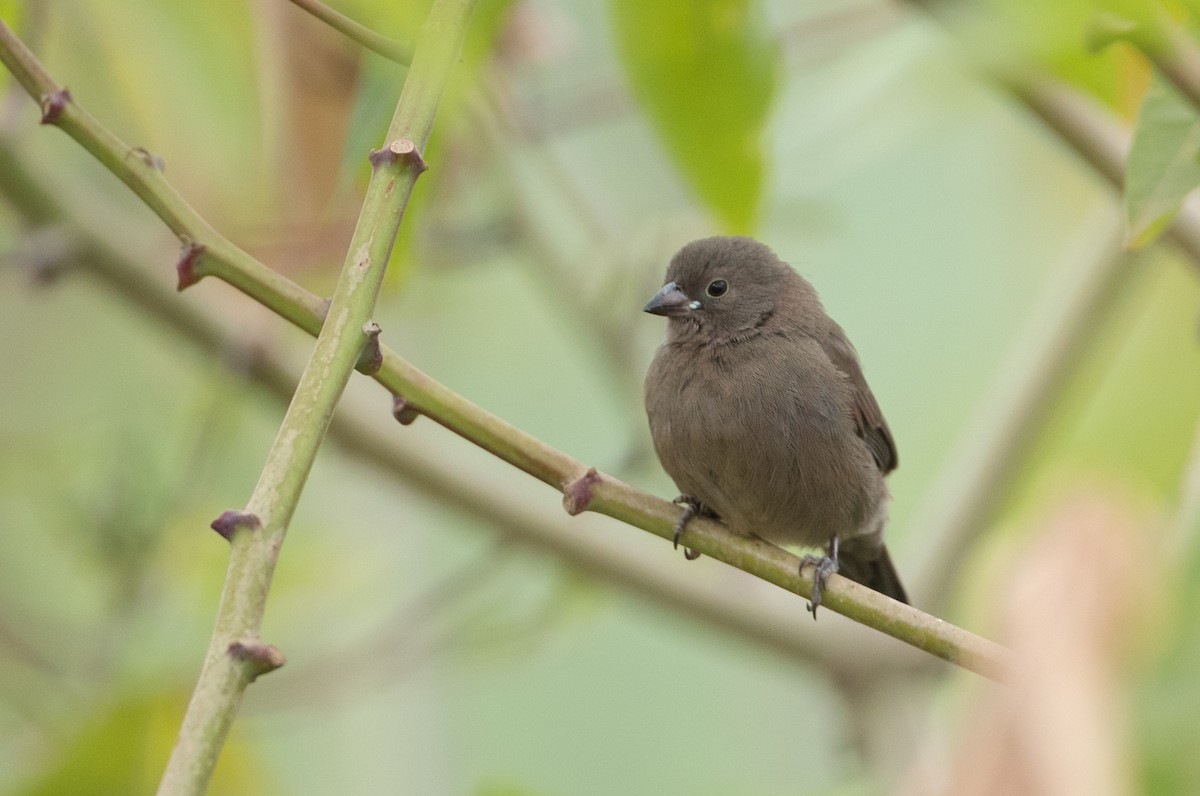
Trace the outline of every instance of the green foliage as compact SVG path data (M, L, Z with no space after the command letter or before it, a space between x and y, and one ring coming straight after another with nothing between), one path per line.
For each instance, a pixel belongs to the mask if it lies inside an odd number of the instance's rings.
M762 137L776 82L776 52L759 5L751 0L671 0L649 3L638 0L614 0L611 7L618 45L633 90L677 165L700 198L729 229L743 233L755 229L767 171Z
M100 711L73 737L64 741L49 769L17 791L22 796L60 796L64 794L128 794L153 792L161 775L162 763L174 743L183 706L187 700L186 690L163 694L126 698ZM226 750L212 782L211 793L268 793L260 767L254 764L235 737Z
M1094 52L1101 51L1110 45L1120 41L1131 41L1137 38L1140 31L1145 29L1135 20L1107 12L1099 12L1093 16L1086 33L1086 40L1088 48Z
M901 521L932 493L938 472L1050 272L1094 235L1092 212L1118 199L1052 135L961 56L999 51L1014 74L1050 74L1139 120L1127 174L1130 241L1150 244L1200 180L1198 116L1150 68L1130 38L1149 2L981 0L959 6L984 35L958 49L959 31L915 16L889 29L826 40L829 2L772 5L770 22L757 2L612 2L610 12L621 64L613 64L593 3L537 4L518 32L568 45L542 63L515 47L493 58L509 3L483 3L395 252L406 289L380 309L387 340L435 378L560 448L605 468L646 443L635 385L662 329L637 313L672 246L713 218L727 230L752 230L772 201L760 232L811 277L862 350L906 461L895 479L897 559L902 568L929 553L926 529ZM293 663L255 685L211 792L262 793L267 769L285 792L475 792L485 796L549 792L791 792L797 782L834 792L866 774L844 749L844 711L825 682L749 643L546 567L533 556L499 585L431 605L419 602L448 562L488 537L487 521L420 498L404 483L349 464L332 443L319 461L282 561L265 631ZM87 278L84 262L71 280L34 292L16 266L0 268L0 361L13 376L0 386L0 660L0 789L18 793L149 792L162 771L219 586L227 546L204 526L216 513L245 499L281 410L221 371L225 363L184 356L189 341ZM294 193L271 189L301 169L288 136L317 141L309 152L338 176L337 234L347 235L367 173L365 150L378 146L405 71L373 55L337 60L355 104L344 129L304 130L287 123L271 80L294 79L295 98L337 69L294 76L272 24L302 13L285 2L261 15L241 0L196 4L84 0L50 22L35 49L90 110L134 143L166 155L169 178L217 224L288 267ZM1099 473L1171 512L1194 429L1200 381L1194 267L1165 246L1123 264L1134 276L1097 321L1021 474L1004 519L1016 534L1062 482ZM1197 672L1200 668L1200 547L1193 540L1166 573L1139 559L1129 576L1168 581L1169 598L1154 612L1142 671L1119 670L1135 693L1128 748L1148 793L1195 792L1200 779ZM86 222L108 226L131 258L165 273L178 246L146 212L106 215L126 194L58 132L38 127L31 102L13 112L29 128L18 152ZM558 507L553 494L422 419L413 429L379 426L529 506ZM530 136L487 130L520 151L514 176L492 167L466 100L495 68ZM246 340L305 347L211 279L165 306L212 309ZM387 36L415 38L429 1L339 0L331 4ZM614 104L577 119L572 102L622 68L661 149ZM611 538L649 567L670 555L665 546L618 527ZM774 112L803 143L770 158L763 130ZM207 389L230 399L212 425L183 410ZM679 771L662 767L665 737L678 749L718 744ZM630 332L615 354L584 331L599 318ZM391 632L405 640L366 659L338 655ZM799 219L817 202L839 220L816 233ZM547 278L547 240L568 254L558 283ZM776 41L806 42L805 52L779 71ZM672 495L656 466L622 474ZM21 23L34 2L0 1L0 18ZM739 577L701 560L686 578ZM19 235L24 225L5 207L0 234ZM942 734L955 729L934 707L926 723ZM303 669L326 655L338 664L331 674ZM213 446L187 456L179 435ZM698 200L679 197L671 166ZM341 262L340 238L320 264ZM1147 553L1161 543L1147 525Z
M1138 118L1131 150L1127 160L1124 198L1127 222L1127 241L1131 247L1141 247L1155 239L1177 214L1186 196L1200 184L1200 118L1195 109L1164 80L1156 76L1147 89Z

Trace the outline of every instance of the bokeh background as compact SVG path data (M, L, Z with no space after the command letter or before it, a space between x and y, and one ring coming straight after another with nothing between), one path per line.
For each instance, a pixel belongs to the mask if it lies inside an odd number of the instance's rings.
M213 783L213 793L681 794L886 793L1194 793L1200 791L1200 474L1200 265L1168 238L1128 252L1121 196L1013 88L1052 79L1127 137L1154 71L1133 46L1087 47L1096 2L979 0L942 5L872 0L666 3L484 0L438 124L378 309L385 341L434 378L555 447L666 498L675 491L652 458L639 383L664 325L640 311L678 245L709 233L754 233L809 278L854 341L899 445L889 546L918 606L1017 648L1026 667L1009 690L925 659L827 612L813 624L801 600L710 560L688 563L661 540L602 517L562 515L559 495L425 420L398 426L379 386L356 377L340 411L380 444L406 449L419 465L397 474L331 437L314 469L279 563L263 631L290 662L251 687ZM255 352L301 367L311 341L216 279L173 293L178 242L127 190L57 129L37 127L38 108L4 75L0 168L0 793L147 793L158 780L207 644L228 552L208 522L248 498L285 406L255 380ZM122 138L162 157L168 178L220 231L311 290L329 293L354 225L371 147L378 146L405 73L283 1L6 0L0 12L74 96ZM663 583L670 599L616 581L607 565L565 560L470 505L413 480L421 462L561 535L584 534ZM428 5L341 0L333 5L387 36L416 37ZM696 583L747 610L736 628L691 609L679 583ZM755 618L808 641L797 649L767 642ZM1186 3L1162 7L1184 26L1193 21Z

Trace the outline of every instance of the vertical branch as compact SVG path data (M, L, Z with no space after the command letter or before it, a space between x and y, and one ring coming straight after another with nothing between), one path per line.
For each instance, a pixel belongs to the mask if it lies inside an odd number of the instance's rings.
M391 250L415 180L426 167L422 158L443 89L458 58L474 0L439 0L429 13L390 127L385 147L372 153L373 172L350 248L313 351L246 508L224 513L212 526L231 541L231 557L214 630L205 661L159 790L162 794L199 793L205 790L246 688L257 676L283 664L281 654L258 639L268 591L281 545L336 404L364 349L372 342L379 329L370 320Z
M357 366L402 400L398 405L400 422L417 412L563 493L568 514L594 510L669 540L681 509L601 473L480 408L418 370L375 339L380 328L367 320L360 328L347 321L347 312L359 312L359 302L346 300L344 285L332 306L261 263L213 230L164 179L152 155L124 144L79 105L47 73L24 44L0 20L0 59L43 110L43 122L61 128L123 180L186 244L178 266L181 289L207 275L218 277L309 333L348 335L356 342L348 350L366 349ZM230 512L215 521L214 527L233 542L234 552L211 649L214 668L224 666L228 655L235 655L247 679L202 675L192 706L223 699L231 716L249 679L282 663L279 653L256 639L282 529L264 533L263 519L252 511ZM1009 667L1007 651L977 636L881 596L844 578L834 577L826 587L826 607L933 654L993 678L1002 678ZM402 201L412 187L401 178L414 178L424 163L418 156L429 130L441 83L421 83L434 71L440 81L454 60L447 49L438 57L417 53L387 147L372 156L378 172L371 186ZM734 537L713 519L695 518L689 526L692 548L796 594L808 597L812 577L799 574L800 558L759 540ZM300 489L311 464L299 446L315 450L323 432L290 423L279 433L278 456L291 456L299 470L269 464L253 500L283 509L268 525L285 527L291 510L278 492ZM390 237L375 238L364 219L351 250L353 267L345 276L355 293L366 283L369 290L377 290L379 282L370 275L392 244ZM475 0L441 0L425 29L429 40L448 26L439 9L473 6ZM399 224L399 210L392 214L387 201L370 196L363 212L388 227L389 218ZM181 734L180 745L211 742L211 735ZM187 749L176 751L180 757L199 761L204 755ZM234 610L257 602L257 618ZM595 561L593 553L572 547L579 560ZM328 415L309 411L314 424L328 423ZM259 579L245 562L259 556ZM227 630L243 626L253 633L232 637ZM635 577L657 595L652 578ZM558 538L548 545L557 552L567 548ZM217 724L196 725L227 733ZM223 734L211 748L214 761ZM460 40L463 31L456 27L453 42ZM424 475L430 464L421 461L419 470ZM494 514L495 506L478 505ZM233 637L225 648L218 642Z

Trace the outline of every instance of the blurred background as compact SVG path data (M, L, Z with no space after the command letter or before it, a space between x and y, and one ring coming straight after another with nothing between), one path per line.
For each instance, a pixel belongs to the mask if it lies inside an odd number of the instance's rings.
M384 390L356 376L310 480L279 562L262 634L289 662L250 688L213 783L213 793L655 794L1200 793L1200 633L1200 264L1185 232L1153 236L1179 207L1179 188L1154 223L1137 227L1112 181L1142 106L1175 109L1178 150L1142 141L1142 156L1195 170L1196 114L1129 40L1100 47L1120 3L788 1L484 0L436 128L377 311L385 342L433 378L567 454L668 499L676 492L652 456L639 387L664 323L641 312L676 248L697 236L734 232L760 237L811 281L854 342L899 446L889 547L916 606L1014 647L1027 665L1006 690L826 613L814 624L800 599L707 558L690 563L660 539L600 516L566 517L559 494L424 419L398 426ZM58 129L37 126L38 109L5 72L0 142L0 793L148 793L159 778L208 642L229 550L208 522L248 498L312 341L215 278L174 293L179 241L112 176ZM356 219L371 147L379 146L405 73L285 1L3 0L2 16L77 100L124 140L162 157L167 177L223 234L314 292L329 294ZM385 35L414 40L429 4L340 0L331 5ZM1140 3L1186 33L1192 4ZM1112 144L1108 175L1088 136Z

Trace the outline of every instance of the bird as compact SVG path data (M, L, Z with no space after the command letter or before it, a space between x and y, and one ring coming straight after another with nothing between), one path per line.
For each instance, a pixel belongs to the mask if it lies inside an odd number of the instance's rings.
M824 556L805 556L800 567L815 566L809 609L815 618L829 576L836 572L905 604L909 601L884 541L890 495L884 479L899 464L893 437L862 371L857 353L842 328L827 315L814 287L766 245L749 237L719 236L688 242L670 261L662 287L645 306L643 311L668 318L666 338L655 354L645 379L644 400L653 445L661 464L680 491L685 510L675 528L676 546L688 520L699 514L719 518L736 536L755 536L779 545L824 549Z

